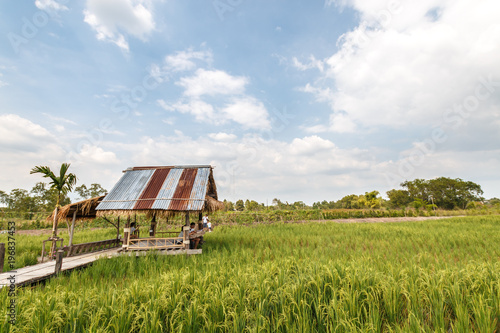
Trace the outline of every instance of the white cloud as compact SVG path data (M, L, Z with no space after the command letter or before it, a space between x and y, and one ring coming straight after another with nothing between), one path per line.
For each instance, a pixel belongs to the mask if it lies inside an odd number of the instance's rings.
M242 125L246 128L266 130L271 128L268 112L262 103L256 99L251 97L245 97L236 99L222 109L222 113L226 118Z
M315 135L307 137L302 138L295 138L290 145L290 150L292 154L297 155L313 155L318 152L325 150L331 150L335 148L335 144L328 140L323 139Z
M0 137L0 150L14 150L31 152L36 151L43 147L45 144L54 142L55 138L48 130L39 125L34 123L29 120L14 114L5 114L0 116L0 133L3 133Z
M176 72L181 71L194 70L197 66L196 60L209 64L213 61L213 55L211 51L194 51L193 49L189 49L184 51L180 51L174 54L168 55L165 57L164 64L165 69L171 71L169 70Z
M338 192L338 186L364 186L363 179L355 177L356 172L369 172L372 168L371 157L367 152L355 149L344 150L339 148L332 142L316 136L297 138L290 143L277 140L266 140L256 136L245 136L238 140L234 135L221 132L199 137L195 139L180 133L173 136L144 137L138 142L132 144L120 143L115 146L128 160L131 165L211 164L215 166L215 175L220 197L234 200L232 192L259 200L265 200L266 196L270 199L277 197L284 199L308 200L319 195L324 197L326 192L332 195L342 195L333 193L332 189ZM168 151L168 154L158 154L164 151Z
M263 103L253 97L246 94L245 89L249 81L245 76L233 76L222 70L198 68L193 75L181 77L175 84L184 88L183 97L178 102L168 103L163 100L157 100L158 104L166 111L176 111L181 113L194 115L196 121L217 125L225 124L230 121L242 125L243 129L262 130L267 130L271 128L271 124L268 112ZM212 56L211 52L195 52L190 49L165 58L167 63L164 68L175 71L192 70L197 66L191 59L202 60L206 62L211 62Z
M114 152L109 151L105 151L103 148L93 145L84 144L79 152L78 156L81 161L85 161L85 163L111 164L115 164L119 162Z
M324 65L323 61L317 59L312 55L310 55L308 63L304 63L300 61L295 57L292 58L292 65L296 68L302 71L308 70L311 69L318 69L322 73L324 69Z
M181 78L177 84L185 88L184 94L189 97L199 97L205 95L213 96L216 95L228 95L241 94L243 93L248 82L248 78L241 76L233 76L221 70L206 70L201 68L196 71L194 76L186 77Z
M49 13L52 15L60 11L67 11L68 7L54 0L36 0L35 2L35 6L40 9Z
M125 51L129 51L129 46L124 34L131 35L144 41L149 34L154 30L155 25L152 8L150 1L144 0L87 0L86 7L84 11L84 21L90 25L95 30L98 40L111 42L115 44Z
M240 124L247 129L266 130L271 128L268 112L262 103L254 98L250 97L236 98L230 101L225 107L217 108L210 104L199 99L190 99L186 102L178 102L170 104L161 99L156 102L165 110L171 112L175 111L185 114L190 114L194 116L196 121L217 125L225 124L230 121Z
M169 104L162 100L158 100L158 104L166 111L175 111L186 114L191 114L195 117L196 121L203 122L215 123L219 123L220 121L216 115L215 111L212 105L200 100L196 99L192 99L186 103L178 102L173 104Z
M208 137L216 141L220 141L227 142L234 141L237 137L236 135L222 132L218 132L220 133L210 133L209 132Z
M42 115L46 117L55 122L60 123L65 123L73 125L77 125L75 122L69 119L61 117L59 117L43 112Z
M468 98L474 95L481 78L487 78L490 74L496 82L500 80L500 64L497 60L500 55L500 44L495 42L500 40L500 26L496 14L500 9L500 3L490 0L477 3L463 0L455 1L433 0L418 1L403 0L398 8L383 0L354 0L335 3L353 7L360 13L361 23L353 30L343 35L339 42L339 51L326 60L325 73L314 83L307 85L303 90L312 93L320 100L330 104L335 115L330 118L328 130L337 131L352 127L355 123L367 127L389 126L399 128L416 125L437 126L443 121L443 114L455 104L462 104ZM483 117L496 102L491 98L480 100L480 105L474 110L473 117ZM334 120L345 124L339 127L335 126Z

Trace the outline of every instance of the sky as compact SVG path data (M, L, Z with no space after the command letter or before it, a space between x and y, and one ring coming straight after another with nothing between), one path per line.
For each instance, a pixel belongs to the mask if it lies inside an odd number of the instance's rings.
M328 0L324 1L174 0L29 0L23 1L0 1L0 190L8 192L15 188L31 189L42 177L28 173L35 165L46 165L57 171L62 162L71 163L70 171L78 176L78 185L97 183L110 190L127 167L157 165L213 165L220 200L251 199L270 204L275 197L287 202L303 201L308 204L376 190L384 197L387 190L400 188L401 181L423 178L450 177L473 181L482 186L485 198L500 197L500 3L496 0Z

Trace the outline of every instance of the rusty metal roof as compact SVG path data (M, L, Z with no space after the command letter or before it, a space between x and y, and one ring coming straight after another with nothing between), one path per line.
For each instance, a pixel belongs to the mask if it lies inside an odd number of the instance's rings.
M217 199L215 183L210 185L216 193L207 193L209 183L214 182L213 178L212 167L208 165L198 166L167 166L145 167L136 167L125 170L123 176L97 207L97 211L114 210L136 210L140 211L149 210L180 211L199 211L203 210L206 194Z

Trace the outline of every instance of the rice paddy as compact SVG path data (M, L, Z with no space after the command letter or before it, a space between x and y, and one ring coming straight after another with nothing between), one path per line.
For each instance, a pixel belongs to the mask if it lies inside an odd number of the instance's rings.
M59 276L42 286L20 289L16 299L17 323L11 326L4 317L0 318L0 330L15 332L468 332L500 332L500 216L484 216L404 223L340 224L334 222L293 224L280 223L249 226L221 226L206 235L202 256L163 256L152 253L145 257L121 257L98 261L90 268ZM5 309L9 301L6 289L0 292L0 308Z

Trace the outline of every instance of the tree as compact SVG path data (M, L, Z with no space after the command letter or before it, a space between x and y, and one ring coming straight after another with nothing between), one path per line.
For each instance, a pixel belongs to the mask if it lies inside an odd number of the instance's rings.
M407 190L399 190L393 189L391 190L386 192L386 193L389 198L389 203L392 208L404 208L408 206L412 201L410 194Z
M0 203L1 203L8 206L9 204L9 195L3 191L0 190Z
M81 199L87 199L100 196L106 194L107 190L103 188L100 184L94 183L92 183L89 189L84 183L80 186L75 188L75 193L76 191L79 195Z
M226 201L228 200L224 199L224 211L233 211L235 210L234 205L231 201Z
M262 206L257 202L253 200L246 200L245 203L245 210L252 211L256 211L260 210Z
M360 205L359 198L357 195L353 194L345 196L344 197L337 202L337 204L341 207L339 208L351 209L355 209L360 208ZM362 203L363 205L365 204L363 203Z
M67 173L70 166L70 163L63 163L60 168L59 176L55 175L48 166L37 166L33 168L30 172L30 174L38 173L42 174L44 178L50 178L49 184L51 188L57 191L57 199L54 212L54 217L52 235L53 238L57 238L57 215L60 204L62 197L72 190L77 181L77 177L72 173Z
M432 200L436 206L446 209L453 209L457 207L465 209L469 202L485 200L481 196L483 192L480 185L470 181L465 181L459 178L453 179L445 177L441 177L430 180L418 179L401 183L402 188L406 188L412 201L419 199L423 201L428 201L432 196Z
M245 208L243 200L239 199L241 200L236 201L235 208L238 211L244 211Z
M29 191L22 189L13 189L10 193L7 200L8 208L14 211L21 212L32 212L36 210L36 202L34 198L30 196Z
M379 196L379 192L377 191L373 191L371 192L365 192L365 194L364 196L366 201L365 202L365 207L367 207L371 209L380 208L382 203L382 200Z

